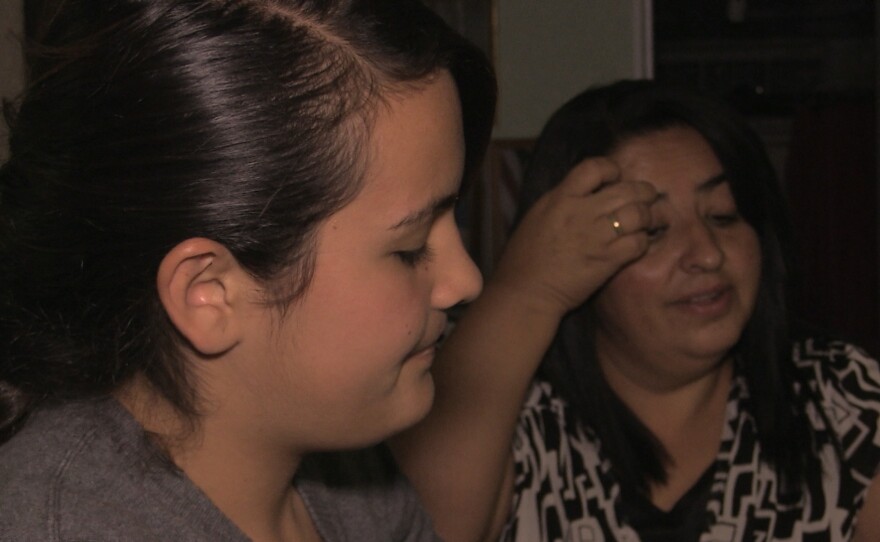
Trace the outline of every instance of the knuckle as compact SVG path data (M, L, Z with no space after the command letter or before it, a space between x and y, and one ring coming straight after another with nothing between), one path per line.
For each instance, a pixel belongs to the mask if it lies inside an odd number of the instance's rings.
M627 259L632 259L642 254L647 249L648 243L647 235L640 232L628 236L624 239L621 239L622 243L622 248Z
M647 199L651 199L657 196L657 191L655 187L651 184L646 181L638 181L639 190L641 195Z
M630 253L630 258L635 258L639 256L647 249L648 243L647 236L643 234L638 234L631 236Z
M638 190L635 188L631 182L623 182L617 184L617 196L620 198L628 201L636 198L638 194Z

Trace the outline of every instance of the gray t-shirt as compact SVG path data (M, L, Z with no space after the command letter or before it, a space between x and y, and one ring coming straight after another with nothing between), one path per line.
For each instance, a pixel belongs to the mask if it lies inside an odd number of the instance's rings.
M32 414L22 430L0 448L0 542L153 541L245 542L249 539L181 472L174 468L150 442L139 423L115 400L107 399L44 408ZM320 476L301 474L294 482L308 507L324 542L350 541L365 542L417 542L438 540L411 486L398 474L381 483L365 478L349 484L342 482L329 485Z

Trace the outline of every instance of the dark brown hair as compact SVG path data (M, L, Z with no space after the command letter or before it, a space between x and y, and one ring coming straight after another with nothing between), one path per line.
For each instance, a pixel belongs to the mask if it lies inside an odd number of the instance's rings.
M794 273L794 239L785 198L763 145L746 121L727 104L689 90L645 80L629 81L588 89L570 100L551 116L538 140L525 175L519 213L528 209L542 194L560 182L572 167L588 157L608 155L631 138L676 126L687 126L699 132L715 153L726 174L739 212L757 233L761 244L762 264L756 307L732 353L748 383L749 395L747 407L754 418L764 460L778 468L785 487L797 492L806 468L811 468L813 439L803 403L793 393L797 375L792 360L792 321L787 300ZM579 422L600 436L604 450L625 485L647 491L651 482L665 482L667 454L658 440L611 390L599 366L594 339L596 323L591 298L564 318L540 371L570 403Z
M494 79L485 57L416 0L61 0L46 3L28 44L29 85L15 107L7 107L11 156L0 170L0 442L11 435L38 402L106 395L140 372L184 415L195 417L197 400L180 348L180 338L160 306L154 283L159 263L170 248L190 237L207 237L225 245L247 271L273 288L278 305L290 302L307 286L313 265L313 235L318 224L358 194L375 107L389 92L401 92L441 69L450 71L457 84L465 121L466 167L473 170L488 139L494 103Z

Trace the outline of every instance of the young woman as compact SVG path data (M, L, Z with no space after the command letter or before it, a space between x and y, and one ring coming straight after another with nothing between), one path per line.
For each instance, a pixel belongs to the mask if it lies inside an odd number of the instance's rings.
M434 391L430 368L449 308L478 294L480 277L461 244L452 211L462 178L478 160L490 129L495 82L483 57L416 1L120 0L50 2L29 49L30 86L9 116L11 156L0 171L0 429L0 538L11 540L434 540L430 523L403 479L330 483L308 461L314 452L367 447L416 422L429 411Z
M880 539L877 469L880 464L880 373L877 363L854 345L818 337L795 338L785 296L792 269L792 237L781 192L763 148L744 120L719 103L646 81L628 82L587 90L554 113L537 142L523 183L523 215L493 276L444 345L436 369L438 401L428 420L396 442L396 451L446 540L497 539L523 541L835 541Z

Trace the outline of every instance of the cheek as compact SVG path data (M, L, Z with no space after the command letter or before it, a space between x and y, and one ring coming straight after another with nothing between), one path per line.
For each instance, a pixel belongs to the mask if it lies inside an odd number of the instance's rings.
M627 305L643 306L661 294L668 274L667 270L668 264L660 258L647 255L623 268L612 277L602 290L601 297L607 297L609 305L616 305L620 307Z
M430 306L430 290L424 286L422 282L416 274L407 270L393 272L387 273L378 273L371 277L366 278L358 287L358 293L354 297L362 307L365 318L380 321L384 318L407 314L411 316L427 312ZM340 292L345 303L347 298L344 292Z
M425 323L430 307L430 293L412 273L404 272L367 276L354 288L347 290L341 287L337 290L334 304L338 311L336 315L328 314L329 318L337 318L340 326L344 326L343 337L349 334L357 336L359 342L373 345L378 349L383 343L392 349L396 343L402 348L410 348L410 342L418 340L418 336Z
M650 265L644 265L639 261L619 271L602 289L597 295L595 306L601 320L607 323L626 326L644 318L647 313L646 309L654 304L661 282L661 274L656 266Z

